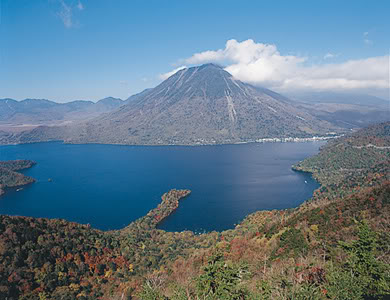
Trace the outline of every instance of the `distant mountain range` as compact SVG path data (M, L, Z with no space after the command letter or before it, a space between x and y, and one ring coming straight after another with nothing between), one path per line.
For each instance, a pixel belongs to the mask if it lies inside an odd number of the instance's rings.
M300 102L313 103L331 103L336 104L357 105L373 107L378 108L388 108L390 101L375 96L364 94L360 94L341 92L300 92L302 93L295 92L297 93L286 94L292 99Z
M292 100L271 90L250 85L237 80L220 66L213 64L204 65L180 70L157 86L131 96L125 101L115 98L106 98L94 103L90 101L77 101L61 104L46 100L27 99L19 102L11 99L0 99L0 143L22 143L57 140L63 140L70 143L93 143L151 145L180 145L215 144L246 142L264 138L283 137L306 137L327 135L331 132L342 132L348 129L361 127L371 123L389 120L389 116L385 100L369 96L361 98L333 93L308 95ZM1 131L1 123L35 123L41 126L20 132Z
M289 96L297 102L296 107L305 111L319 118L327 121L339 127L346 128L359 128L368 126L375 123L390 121L390 102L387 100L379 98L374 96L362 94L341 93L331 92L307 92L305 93L301 93L289 94Z
M294 106L294 102L283 96L270 90L255 87L237 80L219 66L212 64L207 64L201 66L184 69L179 71L153 89L148 89L127 99L125 103L118 101L109 100L111 110L116 105L120 107L82 123L54 127L43 126L17 134L0 136L0 141L5 142L13 141L19 143L56 140L63 140L73 143L93 143L153 145L182 144L186 145L232 143L252 141L262 138L271 137L307 137L315 135L325 135L338 129L328 122L321 120ZM83 104L93 108L105 101L102 100L95 104ZM48 105L46 101L42 104Z
M109 97L100 100L95 103L91 101L78 100L66 103L58 103L44 99L27 99L20 101L8 98L4 99L0 99L0 124L24 125L29 124L36 125L51 124L55 124L62 121L79 120L92 118L104 113L114 110L125 103L124 101L118 98Z

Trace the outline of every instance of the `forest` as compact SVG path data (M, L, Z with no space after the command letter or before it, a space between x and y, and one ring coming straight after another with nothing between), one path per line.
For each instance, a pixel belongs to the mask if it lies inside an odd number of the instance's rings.
M33 183L35 180L32 178L24 175L18 172L17 171L32 167L36 163L29 160L15 160L13 161L0 161L0 196L4 194L6 189L9 188L20 187L27 184Z
M249 215L233 229L220 232L197 234L189 231L179 232L167 232L155 228L157 224L175 210L188 194L190 190L172 190L163 195L159 206L121 230L103 232L86 225L55 219L32 218L0 215L0 299L140 299L148 300L221 299L233 300L248 299L386 299L390 293L390 121L364 129L330 142L321 149L319 154L296 164L293 168L299 171L310 172L321 185L310 199L295 209L266 211L259 211ZM17 164L0 163L0 170L17 171Z

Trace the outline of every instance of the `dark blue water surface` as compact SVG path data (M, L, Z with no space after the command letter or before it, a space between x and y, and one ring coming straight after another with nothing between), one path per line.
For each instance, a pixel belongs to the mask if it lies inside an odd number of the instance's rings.
M72 145L56 142L6 146L0 146L0 160L29 159L36 161L37 165L23 172L37 179L36 183L26 186L20 191L10 190L0 198L0 214L4 214L56 218L61 218L82 223L90 223L93 227L105 230L122 228L143 215L159 204L161 194L173 188L186 188L192 190L192 194L181 202L179 208L160 225L161 229L172 231L191 230L199 232L232 228L248 214L258 210L278 209L295 207L310 197L318 185L309 174L291 171L291 165L318 152L318 148L324 144L319 142L297 143L275 143L188 147L173 146L157 147L102 145Z

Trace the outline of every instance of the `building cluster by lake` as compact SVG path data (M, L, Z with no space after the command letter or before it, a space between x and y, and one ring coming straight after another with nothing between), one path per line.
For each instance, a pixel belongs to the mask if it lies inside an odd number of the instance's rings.
M322 141L332 139L343 136L341 135L331 135L329 136L316 136L304 138L295 137L277 138L266 138L258 139L255 141L259 143L276 142L303 142L318 141Z

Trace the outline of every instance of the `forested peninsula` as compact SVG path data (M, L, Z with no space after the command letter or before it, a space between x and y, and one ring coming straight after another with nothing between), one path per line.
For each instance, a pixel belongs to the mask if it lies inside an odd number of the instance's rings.
M0 161L0 196L4 194L7 188L21 187L22 186L35 182L35 179L24 175L16 171L18 171L32 167L36 163L29 160L14 160L12 161Z
M188 190L175 190L163 195L161 204L145 216L121 230L104 232L84 225L62 220L24 217L0 216L0 299L143 299L147 300L166 299L172 300L197 299L365 299L369 296L373 299L384 299L390 295L390 148L390 122L386 122L331 141L321 149L319 154L296 164L294 169L311 172L321 185L311 199L294 209L255 212L246 217L236 228L220 232L212 232L199 235L189 231L179 232L168 232L156 229L156 225L178 207L179 200L188 195Z

